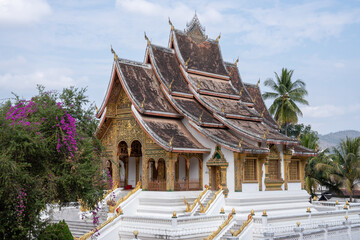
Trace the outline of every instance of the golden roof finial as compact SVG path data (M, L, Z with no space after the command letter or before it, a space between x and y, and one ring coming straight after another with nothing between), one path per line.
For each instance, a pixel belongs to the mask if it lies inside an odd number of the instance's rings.
M264 109L261 113L261 117L263 117L264 116L265 108Z
M258 87L259 87L260 81L260 77L256 85Z
M238 147L241 148L243 140L242 138L239 142Z
M235 62L236 63L234 63L237 68L237 64L239 61L239 57L238 57Z
M114 61L117 61L118 59L118 57L115 51L113 49L111 44L111 51L114 55Z
M147 41L147 45L150 45L151 43L148 37L147 38L146 32L144 32L144 36Z
M263 137L263 139L266 139L266 135L268 134L268 129L267 129L264 134Z
M171 31L175 30L174 29L174 27L170 19L170 17L167 19L169 19L169 23L171 27Z
M255 104L257 100L257 96L256 95L254 99L253 100L254 105Z
M169 142L169 146L171 147L172 146L173 138L175 137L172 137Z
M229 77L230 76L233 70L233 69L232 67L228 73Z
M202 120L202 118L204 111L203 109L199 117L198 121L201 122Z
M225 111L225 106L223 105L221 109L221 112L224 113Z
M171 83L169 85L168 87L170 91L172 86L172 85L174 81L174 78Z
M95 104L96 114L99 112L97 111L99 111L97 106Z
M240 89L239 94L240 98L242 95L243 89L244 91L244 86Z
M144 105L146 97L145 95L144 98L141 104L141 108L144 108Z
M217 44L218 43L221 37L221 32L217 38L216 39Z
M185 67L186 65L187 67L190 60L190 56L185 63Z

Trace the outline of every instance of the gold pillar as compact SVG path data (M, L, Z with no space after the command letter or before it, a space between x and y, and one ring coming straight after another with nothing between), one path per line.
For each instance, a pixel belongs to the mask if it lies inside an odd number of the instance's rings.
M137 156L135 159L136 161L136 184L139 180L139 173L140 161L140 157Z
M235 165L234 169L235 183L235 190L236 192L240 192L242 191L243 173L243 165L246 155L247 154L234 152L234 157Z
M142 189L146 190L148 185L149 174L148 157L145 155L143 155L142 160Z
M221 166L221 184L223 187L225 196L226 198L229 191L227 187L227 166Z
M174 189L175 171L175 161L177 157L177 155L176 153L168 152L165 154L167 155L166 164L166 190L169 191L173 191Z
M259 191L262 191L263 187L262 184L263 180L262 182L263 178L263 170L262 170L265 160L262 158L258 158L257 160L258 164L257 167L258 165L257 173L258 171L258 179L259 187Z
M289 164L291 160L291 155L285 154L283 155L284 161L284 165L283 163L284 171L284 189L287 190L288 190L288 186L289 174Z
M210 166L208 166L209 172L209 186L211 190L212 187L212 167Z
M120 167L119 169L120 164L119 162L118 155L117 157L115 153L113 155L116 157L113 157L112 168L112 175L113 185L113 189L116 188L120 187L120 173L119 171ZM113 164L114 163L116 164Z

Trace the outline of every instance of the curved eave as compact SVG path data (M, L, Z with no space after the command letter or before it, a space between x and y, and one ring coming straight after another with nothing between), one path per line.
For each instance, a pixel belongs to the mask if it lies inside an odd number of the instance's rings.
M99 132L100 129L102 128L105 121L106 115L106 107L102 115L101 116L99 124L95 132L96 137L97 136Z
M197 148L175 148L169 145L169 143L168 143L163 140L153 131L151 129L141 117L140 114L134 106L132 104L131 108L133 116L144 131L149 137L161 147L165 150L169 152L182 152L201 153L208 153L212 150L209 149L203 148L195 149Z
M183 117L181 115L177 113L163 112L148 110L141 108L141 103L138 102L133 95L126 81L124 81L125 78L122 72L120 67L119 62L116 62L116 71L120 80L121 84L130 100L137 110L139 112L143 114L151 115L156 116L168 117L175 118L179 118ZM142 65L142 67L145 67L151 69L150 65Z
M218 124L214 123L204 122L200 121L197 119L185 109L179 104L177 102L171 95L164 90L164 93L167 98L171 104L177 111L182 113L187 119L192 121L201 126L208 127L213 127L222 128L225 126L222 124Z
M239 134L240 134L249 138L252 140L261 142L265 140L264 139L263 137L259 135L245 130L235 125L228 121L227 120L227 119L217 114L214 114L214 117L228 127ZM270 138L266 138L266 143L273 144L296 145L297 145L300 143L296 140L287 140L273 139L269 137Z
M191 121L189 121L189 125L195 129L199 134L208 139L209 139L217 144L219 144L223 147L231 151L242 153L257 154L269 154L270 151L266 149L254 149L241 147L241 148L233 144L226 142L223 140L202 130L202 129L193 122Z
M202 71L189 68L186 70L190 73L193 73L198 75L210 77L218 79L226 80L230 80L230 78L231 77L222 75L206 72ZM226 71L226 68L225 69Z
M318 155L317 153L301 152L293 152L292 156L297 157L313 157Z
M96 115L97 118L100 118L102 115L106 107L108 101L110 97L110 96L114 81L115 81L115 61L113 64L111 76L109 81L108 86L106 91L105 96L99 110Z

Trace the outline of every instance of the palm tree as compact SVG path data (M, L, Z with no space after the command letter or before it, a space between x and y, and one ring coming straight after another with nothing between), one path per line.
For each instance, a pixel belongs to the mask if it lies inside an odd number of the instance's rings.
M290 70L290 71L283 67L280 77L275 71L276 82L271 78L267 79L264 83L264 85L270 87L274 92L266 92L262 95L264 99L275 99L271 106L270 105L269 111L274 117L277 122L281 125L285 125L285 133L287 136L287 125L290 123L298 123L298 115L302 116L302 112L296 104L297 103L308 105L308 101L303 98L309 93L305 88L306 83L299 79L292 83L292 77L294 70Z
M336 175L342 177L342 184L349 193L350 195L350 201L352 201L355 184L360 178L360 137L356 138L351 138L347 137L346 140L341 140L340 144L335 148L333 148L334 153L332 157L334 161L338 166Z

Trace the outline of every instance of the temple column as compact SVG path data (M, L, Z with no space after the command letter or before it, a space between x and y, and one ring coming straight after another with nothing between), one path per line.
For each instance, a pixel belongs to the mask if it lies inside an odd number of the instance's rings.
M209 172L209 186L211 190L212 187L212 167L210 166L208 166Z
M269 179L269 172L268 168L269 162L269 158L268 156L264 159L265 169L265 190L267 190L266 187L266 181L270 180Z
M242 191L243 173L243 165L246 155L247 154L242 153L242 154L235 152L234 153L235 167L234 167L235 185L235 190L236 192L240 192Z
M263 180L263 167L265 160L262 158L258 158L257 163L258 161L258 169L257 167L258 171L257 170L258 177L259 189L259 191L262 191L263 189L263 184L262 186Z
M167 155L166 164L166 190L169 191L174 191L175 170L175 163L177 156L177 154L176 153L168 152L165 154Z
M307 159L300 159L299 168L301 169L299 169L301 184L301 189L304 189L305 188L304 184L305 170L305 166L307 162Z
M115 163L116 164L112 164L112 175L113 185L113 189L115 188L119 188L120 186L120 165L119 161L118 156L115 155L117 154L113 154L113 163Z
M284 171L284 189L287 190L288 190L288 186L289 174L289 164L291 161L291 155L287 154L285 154L283 155L284 159L284 165L283 163Z
M203 160L198 159L199 163L199 186L200 184L199 188L202 189L203 187Z
M227 166L222 166L220 167L221 173L221 184L224 190L225 197L227 197L227 195L229 191L227 187Z

